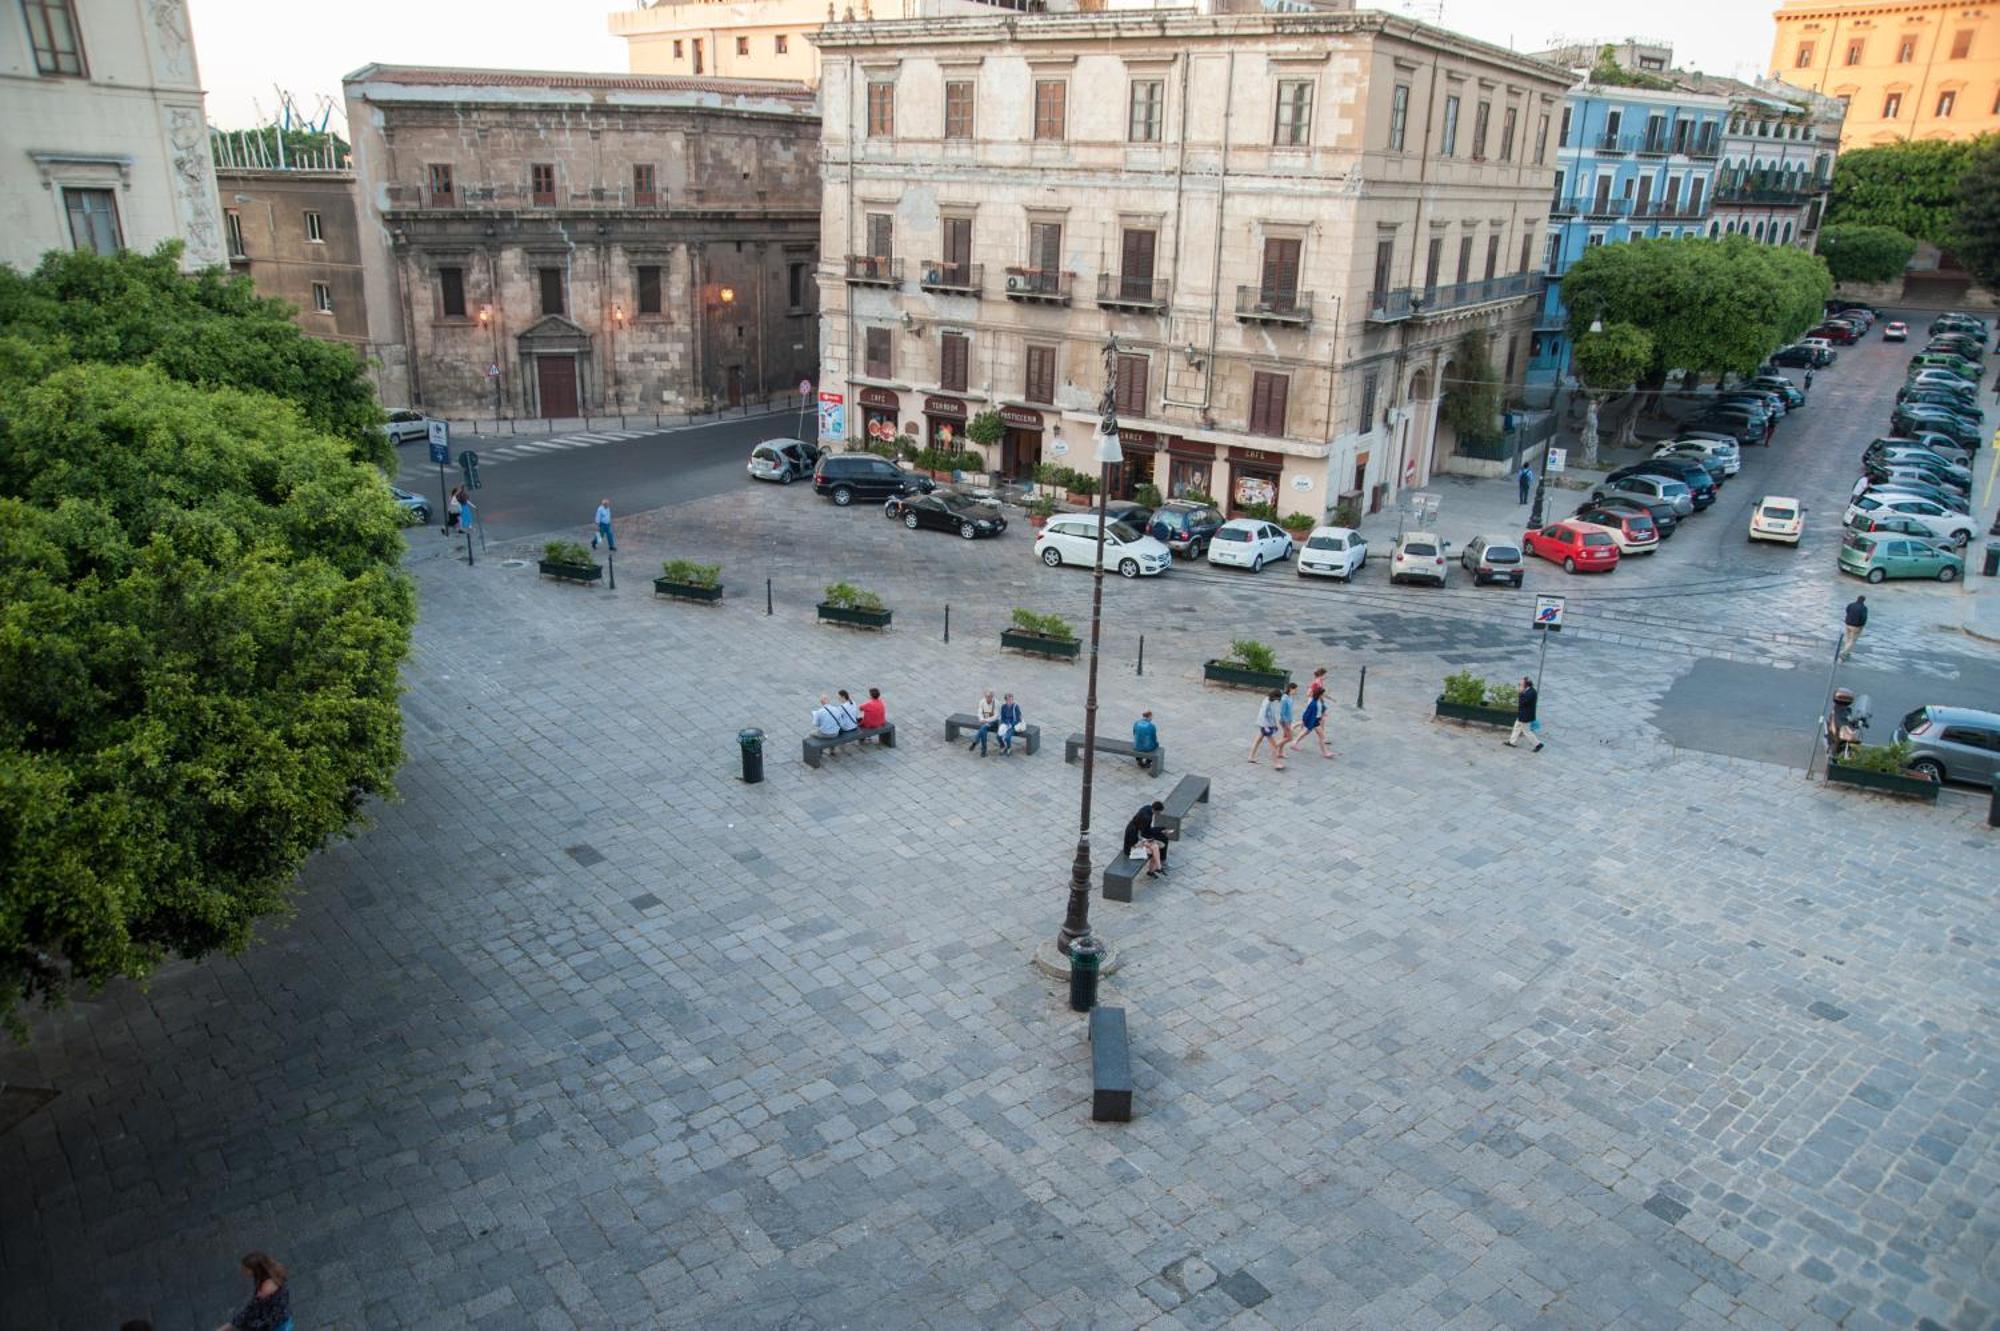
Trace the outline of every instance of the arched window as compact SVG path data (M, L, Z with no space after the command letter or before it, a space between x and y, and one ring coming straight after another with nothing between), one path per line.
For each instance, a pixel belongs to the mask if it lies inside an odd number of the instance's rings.
M1710 226L1709 233L1710 238L1717 238L1720 234L1721 222L1712 219Z
M1754 238L1760 242L1764 239L1764 223L1758 222L1755 227Z
M1784 234L1783 243L1790 244L1793 237L1793 223L1787 222L1784 227Z

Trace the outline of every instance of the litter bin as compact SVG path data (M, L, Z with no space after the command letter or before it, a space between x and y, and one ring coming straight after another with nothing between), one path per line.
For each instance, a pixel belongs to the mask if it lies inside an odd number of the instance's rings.
M1071 943L1070 1004L1073 1011L1088 1012L1095 1006L1100 969L1104 951L1093 935L1086 934Z
M1992 790L1989 804L1988 821L1989 827L2000 827L2000 776L1996 776L1992 782Z
M764 731L757 728L746 728L739 730L738 736L741 749L742 779L747 784L761 783L764 775L763 748Z
M2000 576L2000 541L1989 541L1985 546L1983 570L1984 575L1989 577Z

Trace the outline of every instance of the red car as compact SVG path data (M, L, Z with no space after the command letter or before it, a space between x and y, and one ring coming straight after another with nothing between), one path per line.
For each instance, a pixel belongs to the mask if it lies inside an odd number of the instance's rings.
M1851 345L1857 341L1862 331L1856 325L1838 320L1829 320L1814 328L1808 336L1824 338L1829 341L1841 345Z
M1616 536L1609 529L1593 523L1564 521L1524 533L1523 544L1529 553L1562 565L1566 572L1591 571L1609 571L1617 567L1620 557Z

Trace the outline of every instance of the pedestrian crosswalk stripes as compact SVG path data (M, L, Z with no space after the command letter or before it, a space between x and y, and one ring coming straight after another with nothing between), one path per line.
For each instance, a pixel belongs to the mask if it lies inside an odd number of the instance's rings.
M634 430L608 430L570 434L543 439L522 440L480 450L482 462L493 462L557 451L585 448L642 438L654 432Z

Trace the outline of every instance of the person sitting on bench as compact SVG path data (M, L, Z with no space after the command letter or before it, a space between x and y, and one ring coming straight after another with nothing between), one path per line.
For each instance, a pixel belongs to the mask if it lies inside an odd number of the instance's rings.
M1128 822L1124 830L1122 854L1129 857L1136 847L1143 845L1148 864L1147 877L1157 876L1167 871L1165 860L1166 843L1164 837L1154 828L1153 817L1164 810L1164 802L1154 801L1141 807Z
M823 738L837 738L841 729L836 711L831 704L827 695L820 695L819 705L812 711L813 735Z
M1023 718L1022 710L1012 694L1004 694L1004 700L999 710L997 736L1002 754L1010 754L1014 735L1021 725Z
M1153 713L1147 709L1133 725L1133 745L1138 766L1142 769L1150 770L1155 760L1150 755L1159 748L1157 729L1152 719Z
M880 689L872 686L868 691L868 699L859 705L859 724L863 729L878 730L886 724L886 705L882 699Z
M856 730L860 727L859 713L847 690L842 689L837 692L839 700L831 709L836 719L839 732L844 733Z
M986 756L988 739L998 727L998 710L991 690L985 690L975 712L978 723L973 739L968 745L968 749L978 749L982 756Z

